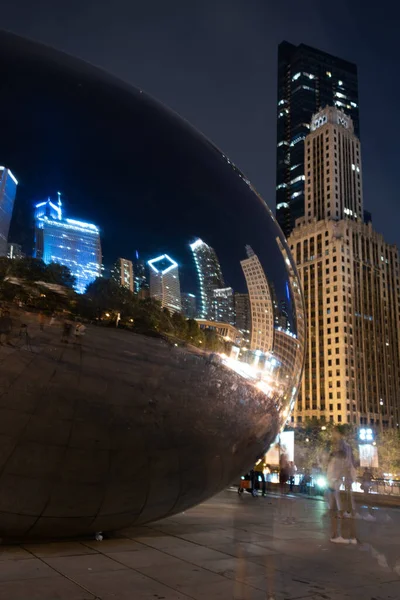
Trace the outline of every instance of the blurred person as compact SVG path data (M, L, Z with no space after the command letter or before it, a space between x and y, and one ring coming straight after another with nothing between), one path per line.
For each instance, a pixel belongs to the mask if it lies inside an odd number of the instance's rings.
M72 328L72 322L68 319L69 318L65 319L63 324L61 342L64 343L69 343L69 339L71 334Z
M370 493L372 485L372 473L370 469L366 468L363 473L362 477L361 488L362 489L364 493Z
M7 345L11 345L11 338L13 323L11 318L10 313L7 309L4 309L0 317L0 344L3 345L3 339Z
M327 469L328 499L331 527L331 536L330 540L332 543L345 544L357 544L354 514L352 510L349 520L343 520L345 514L344 509L349 507L349 503L348 492L345 491L344 502L343 504L340 494L340 489L346 477L349 477L349 467L348 458L344 450L336 450L332 452Z
M256 482L259 486L259 481L261 478L262 486L262 496L266 496L266 487L265 468L264 455L262 458L257 461L255 466L254 467L254 477L253 488L257 488Z
M289 478L289 464L288 457L286 453L287 452L282 452L281 456L280 457L279 472L279 476L280 490L281 494L285 493L286 488L286 484Z
M57 319L57 315L54 311L51 316L50 323L49 321L49 326L53 326L56 323Z
M41 311L38 316L39 326L41 331L44 331L45 321L45 316L43 312Z
M81 322L79 320L75 327L74 332L74 345L78 345L81 346L82 344L82 338L85 334L86 326Z
M293 461L290 461L289 463L288 470L289 480L290 492L293 492L293 489L295 481L295 475L297 470L296 466Z
M342 537L339 525L342 523L342 518L343 514L340 495L340 488L343 482L345 470L345 453L341 450L336 450L331 453L326 474L328 488L327 497L329 508L331 533L330 540L332 543L345 544L349 544L348 540Z

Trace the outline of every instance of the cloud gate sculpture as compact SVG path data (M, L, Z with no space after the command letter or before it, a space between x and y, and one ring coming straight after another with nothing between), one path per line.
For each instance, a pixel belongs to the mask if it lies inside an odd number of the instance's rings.
M290 415L302 373L305 327L301 292L291 253L270 210L238 168L221 151L178 116L140 91L85 63L11 35L0 34L2 64L0 103L1 122L0 167L0 289L2 336L0 351L0 537L74 536L146 523L184 510L222 490L247 469L266 450Z

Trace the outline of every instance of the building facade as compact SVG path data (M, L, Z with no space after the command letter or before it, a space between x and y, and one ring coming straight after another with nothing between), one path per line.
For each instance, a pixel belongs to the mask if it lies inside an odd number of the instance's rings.
M146 264L144 260L140 258L138 250L135 254L135 260L133 268L134 274L134 290L139 296L142 292L143 297L148 297L149 286L148 279L146 275Z
M233 289L230 287L226 287L224 288L218 288L213 290L213 320L220 322L228 323L235 326L234 302L234 298Z
M47 264L54 262L67 266L76 279L75 290L79 293L84 293L88 285L97 278L101 276L102 257L99 228L93 224L63 217L60 197L57 203L53 203L50 199L35 206L35 256L41 259Z
M217 257L215 250L200 239L197 239L190 247L193 255L199 282L198 317L204 319L214 320L215 316L214 311L214 290L225 288L224 280L220 264Z
M126 288L132 292L134 292L134 281L133 264L131 260L123 258L118 258L111 271L112 278L120 285Z
M182 312L184 316L185 316L189 319L195 319L197 314L196 297L193 293L186 293L182 292L181 295Z
M371 222L365 223L363 216L361 153L359 142L351 127L351 119L344 119L342 112L334 108L328 108L314 116L319 122L305 140L307 171L305 192L307 199L306 215L297 221L296 226L288 240L296 262L303 288L308 329L304 375L298 400L292 419L295 424L313 417L330 422L395 428L400 421L400 342L399 338L400 300L399 263L397 247L386 243L382 235L374 231Z
M251 334L250 350L257 351L266 354L271 351L273 347L274 331L274 325L273 308L270 291L267 279L262 266L258 257L248 245L246 248L248 258L242 261L241 264L247 285L251 310L251 321L252 325Z
M11 242L13 243L7 243L7 257L11 259L16 259L23 258L24 254L22 250L22 246L19 244Z
M182 309L178 264L171 258L165 254L148 261L150 272L150 296L161 303L162 308L166 308L172 312L180 312Z
M356 65L302 44L296 46L287 42L279 44L278 55L277 139L277 153L276 208L277 220L287 237L293 229L296 219L304 216L305 199L304 194L306 170L304 164L304 139L309 132L312 116L322 108L329 105L344 111L352 118L355 134L359 136L358 80Z
M242 333L245 344L250 344L251 338L251 310L250 303L249 294L236 292L234 295L235 325L238 330Z
M237 328L227 323L220 323L213 320L200 319L196 319L200 329L203 331L210 330L208 331L213 331L225 341L231 342L236 345L240 346L242 342L242 337L241 333L237 329Z
M0 256L7 256L7 244L10 225L13 212L14 204L18 182L15 177L9 169L3 166L0 166Z

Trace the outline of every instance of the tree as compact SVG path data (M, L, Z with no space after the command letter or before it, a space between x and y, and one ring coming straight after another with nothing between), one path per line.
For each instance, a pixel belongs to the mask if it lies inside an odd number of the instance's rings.
M112 279L98 277L91 283L87 287L85 295L90 301L94 315L100 317L106 311L114 311L123 314L133 316L135 304L137 303L135 296L131 291L120 285Z
M72 289L76 282L76 277L72 274L70 270L67 266L53 262L48 265L47 266L45 274L47 282L53 283L67 287Z
M12 276L27 282L43 281L47 281L46 273L47 269L46 264L40 259L29 257L22 258L9 260L9 268L7 274L8 276Z
M387 430L378 435L377 440L379 464L379 468L382 473L390 473L394 475L400 475L400 433L396 430Z
M175 335L181 339L186 341L187 335L187 321L185 317L179 312L173 312L171 320Z

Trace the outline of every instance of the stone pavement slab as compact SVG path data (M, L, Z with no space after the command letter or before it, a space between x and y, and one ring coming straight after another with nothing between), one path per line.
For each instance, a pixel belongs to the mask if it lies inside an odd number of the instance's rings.
M275 600L400 600L400 511L393 509L374 510L375 521L357 520L360 544L339 546L329 543L329 524L324 504L300 498L253 498L249 495L240 498L228 490L213 499L189 511L150 525L126 529L100 541L87 539L0 546L0 600L238 600L265 600L271 597ZM368 515L367 508L362 508L362 516Z

